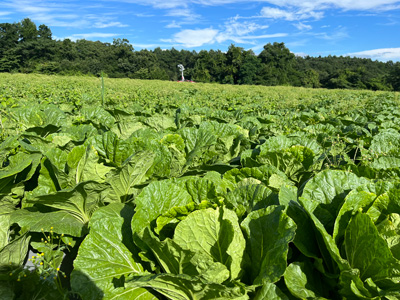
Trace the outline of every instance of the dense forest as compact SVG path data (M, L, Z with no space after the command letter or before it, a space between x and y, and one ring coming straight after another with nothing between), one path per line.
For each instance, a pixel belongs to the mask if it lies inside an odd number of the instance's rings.
M38 27L28 17L19 23L0 23L0 72L13 72L73 75L98 75L103 72L110 77L124 77L142 79L178 80L181 76L176 64L183 64L185 68L185 78L200 82L213 82L231 84L283 85L310 87L362 89L379 90L400 90L400 62L380 62L369 59L331 56L325 57L297 57L282 43L267 44L257 56L253 51L231 45L227 52L216 50L189 51L172 49L164 50L160 48L136 51L127 39L114 39L113 43L105 43L98 41L89 41L84 39L73 41L69 39L59 40L53 39L51 29L43 24Z

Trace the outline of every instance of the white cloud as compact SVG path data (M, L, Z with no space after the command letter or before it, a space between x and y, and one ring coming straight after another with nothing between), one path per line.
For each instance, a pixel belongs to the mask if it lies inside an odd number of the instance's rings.
M383 48L379 49L376 49L357 52L346 54L348 56L353 56L358 57L375 59L385 61L392 60L397 61L395 60L400 60L400 48Z
M225 28L225 33L232 36L241 36L254 32L258 30L266 29L270 26L266 25L263 25L252 22L244 21L246 22L238 22L236 18L233 18L224 24Z
M178 24L175 20L173 21L164 27L167 28L181 28L181 26L182 25Z
M298 30L302 31L311 30L312 28L312 26L307 24L305 24L301 22L295 24L293 24Z
M215 42L215 39L219 31L211 28L205 28L207 29L187 30L183 30L179 32L174 35L173 41L183 45L184 46L189 48L203 46L201 45L207 44L211 44Z
M106 23L100 22L95 22L92 27L96 28L100 28L117 27L128 27L128 25L120 23L121 22L110 22Z
M270 7L263 7L261 11L261 14L263 17L275 19L285 19L289 21L297 20L296 19L295 14L292 12L287 11L276 8Z
M0 16L6 16L11 14L11 12L4 11L6 12L0 12Z
M383 10L398 9L400 4L400 0L307 0L303 1L299 0L258 0L260 1L250 0L245 2L249 4L254 3L266 3L282 7L290 7L299 8L306 11L327 9L328 8L340 8L346 10L373 10L378 9ZM178 0L172 0L168 1L162 0L112 0L118 2L132 3L144 5L149 5L158 8L170 9L173 8L187 7L192 4L198 4L206 6L220 6L237 3L243 3L243 0L188 0L184 1Z
M306 1L290 0L267 0L266 2L282 7L292 7L300 9L305 11L318 10L322 10L332 8L338 8L346 10L389 10L398 8L400 1L398 0L310 0Z
M260 13L262 17L273 19L283 19L288 21L292 21L308 19L314 19L318 20L322 18L324 16L323 12L310 11L296 10L283 10L278 8L270 7L263 7Z
M109 38L118 36L121 34L111 33L105 33L94 32L90 33L86 33L78 34L74 34L69 37L66 37L72 40L82 39L86 39L103 38Z
M326 32L316 33L310 33L313 35L318 38L323 39L329 41L335 41L350 37L347 31L347 28L342 26L338 26L333 32L333 33L330 34Z
M192 30L183 30L174 35L172 39L162 40L164 42L177 43L189 48L194 47L199 47L205 44L222 43L228 41L233 41L234 43L247 44L256 44L255 40L284 37L289 34L283 33L266 34L265 31L268 27L267 25L258 24L254 22L238 22L236 18L232 18L224 24L220 30L211 28ZM257 32L260 34L253 34Z

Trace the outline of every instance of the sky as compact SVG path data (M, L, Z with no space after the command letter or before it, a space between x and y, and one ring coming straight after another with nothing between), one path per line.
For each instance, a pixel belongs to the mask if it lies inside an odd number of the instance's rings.
M232 43L247 50L251 49L257 54L263 50L263 46L269 43L282 42L296 55L322 56L333 55L354 56L383 61L400 61L400 0L265 0L256 1L224 0L98 0L0 0L0 23L9 23L18 22L25 18L29 18L38 25L43 24L49 26L55 39L62 40L66 38L73 40L84 39L112 43L115 38L128 39L135 50L160 48L167 49L207 50L212 49L226 51Z

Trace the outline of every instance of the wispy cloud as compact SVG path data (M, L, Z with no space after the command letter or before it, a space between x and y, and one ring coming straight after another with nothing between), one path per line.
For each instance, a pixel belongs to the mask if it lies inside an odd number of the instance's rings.
M51 27L90 28L124 27L128 26L118 21L107 12L96 14L89 13L95 8L106 9L101 5L92 6L94 5L85 6L73 1L60 0L56 2L45 0L39 0L35 1L29 0L5 0L0 6L5 7L32 19L35 22L43 23Z
M181 28L181 26L182 25L178 24L175 20L173 21L164 27L167 28Z
M191 29L182 30L174 35L173 38L165 41L174 42L186 47L192 48L193 47L199 47L206 44L222 43L228 41L230 41L241 44L256 44L255 40L283 37L287 36L287 33L266 33L265 31L270 26L247 21L243 22L239 22L236 18L231 18L219 29L210 28L193 30Z
M0 12L0 16L6 16L12 14L11 12L5 11L4 12Z
M281 7L289 7L300 8L304 10L319 10L331 8L340 8L346 10L373 10L377 9L384 10L399 9L400 1L396 0L355 0L351 1L347 0L307 0L303 1L295 0L266 0L260 1L250 0L245 3L267 3ZM144 5L149 5L158 8L170 9L173 8L188 7L189 5L198 4L205 6L219 6L237 3L243 3L243 0L186 0L188 1L174 0L167 1L161 0L112 0L118 2L132 3Z
M331 33L326 32L314 33L309 33L312 35L318 38L329 41L336 41L344 39L349 37L349 35L346 27L342 26L339 26L335 28L335 30Z
M173 36L173 42L177 43L189 48L199 47L205 44L210 44L214 43L219 32L219 31L211 28L202 29L192 30L189 29L180 31Z
M120 22L109 22L105 23L101 22L96 22L91 26L95 28L100 28L117 27L127 27L130 25L123 24Z
M295 26L298 30L302 31L311 30L312 28L312 26L308 24L305 24L301 22L298 23L293 24L293 26Z
M103 38L110 38L119 36L121 34L113 33L107 33L94 32L90 33L86 33L74 34L65 38L68 38L72 40L82 39L86 39Z
M345 55L364 58L368 58L380 60L384 61L393 60L400 60L400 48L383 48L379 49L376 49L357 52L349 53Z
M267 0L263 2L267 2L280 7L288 7L300 9L303 11L307 11L322 10L333 8L337 8L345 10L378 10L387 10L398 9L400 1L396 0L355 0L351 1L347 0L308 0L304 1L292 0Z
M263 7L261 11L261 16L266 18L275 19L283 19L289 21L294 21L308 19L315 19L317 20L323 18L324 15L323 12L310 11L296 10L285 10L273 7Z

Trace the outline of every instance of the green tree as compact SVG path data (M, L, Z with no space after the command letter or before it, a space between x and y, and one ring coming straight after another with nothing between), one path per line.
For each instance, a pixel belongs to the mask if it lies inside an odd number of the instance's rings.
M400 62L398 62L394 64L390 72L388 77L388 81L392 86L395 91L400 91Z
M47 26L43 24L39 26L38 31L38 35L40 39L52 40L52 33L51 29Z
M252 50L251 50L243 52L244 56L243 62L239 70L238 79L238 83L241 84L245 84L250 85L255 83L256 82L257 72L260 67L261 64L259 60Z
M227 53L226 54L226 66L227 64L226 72L226 76L229 78L233 78L233 83L237 84L238 83L239 83L240 70L242 66L244 59L245 54L244 53L244 49L240 47L236 47L235 45L231 44L228 49Z
M295 79L291 79L292 75L296 73L295 69L296 65L296 59L294 54L286 47L284 43L276 43L270 44L270 43L264 46L264 50L260 53L258 57L262 64L260 71L258 75L258 83L265 85L290 85Z
M26 42L34 40L36 40L38 36L38 31L35 23L28 18L26 18L21 21L20 26L19 34L20 36L21 42Z

